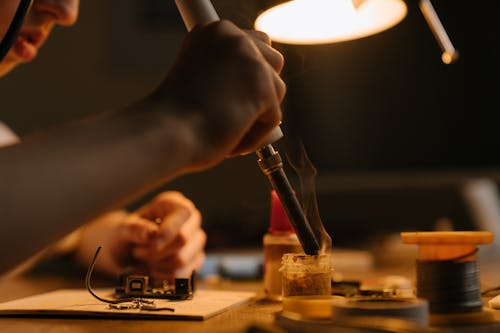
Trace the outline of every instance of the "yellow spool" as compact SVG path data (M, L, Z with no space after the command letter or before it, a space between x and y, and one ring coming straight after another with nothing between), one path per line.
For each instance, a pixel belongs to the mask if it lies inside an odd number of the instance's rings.
M401 233L402 242L406 244L419 244L418 260L433 261L452 260L460 257L462 262L475 260L475 253L477 250L477 244L490 244L493 240L493 233L484 231L452 231L448 232L405 232Z
M346 300L344 297L332 295L333 296L285 296L282 300L284 314L290 312L300 315L304 319L330 319L332 316L332 306L333 302Z

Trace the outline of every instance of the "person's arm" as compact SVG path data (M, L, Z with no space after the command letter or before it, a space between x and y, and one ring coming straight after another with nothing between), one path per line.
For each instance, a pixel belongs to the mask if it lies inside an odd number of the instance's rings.
M1 192L0 207L1 216L0 231L1 238L0 247L1 254L0 269L5 269L66 234L83 223L107 211L120 206L133 197L142 194L179 173L188 165L193 143L183 134L178 121L142 112L125 111L127 112L109 114L55 131L37 138L31 138L21 144L2 149L0 155Z
M182 173L209 168L229 156L253 150L260 146L265 136L281 119L280 103L286 90L278 74L283 64L281 55L269 47L265 36L259 33L248 35L230 23L222 21L194 29L188 37L174 66L164 81L151 95L121 111L104 114L26 139L23 143L0 150L0 252L0 272L89 220L129 201Z

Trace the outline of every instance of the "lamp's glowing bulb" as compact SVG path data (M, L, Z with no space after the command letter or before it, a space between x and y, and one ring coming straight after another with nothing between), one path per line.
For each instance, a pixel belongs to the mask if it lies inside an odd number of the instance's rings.
M267 33L274 41L291 44L316 44L329 43L360 38L383 31L397 24L406 16L407 8L403 0L365 0L358 6L354 6L352 0L294 0L274 7L261 14L255 22L255 28Z

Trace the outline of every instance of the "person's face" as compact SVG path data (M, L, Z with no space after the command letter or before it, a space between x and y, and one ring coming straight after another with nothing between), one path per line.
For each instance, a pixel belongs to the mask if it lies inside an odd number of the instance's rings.
M40 47L41 47L49 35L54 25L70 26L75 23L78 15L79 0L34 0L30 10L25 19L23 25L17 38L10 50L0 63L0 76L4 75L20 63L32 61L36 56ZM11 21L12 17L6 18L1 15L2 12L12 12L12 10L8 11L9 7L17 6L18 0L0 0L0 30L6 30Z

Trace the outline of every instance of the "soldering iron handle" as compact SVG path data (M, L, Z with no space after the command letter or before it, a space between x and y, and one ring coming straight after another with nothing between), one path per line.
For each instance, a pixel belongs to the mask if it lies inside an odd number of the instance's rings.
M192 30L197 24L206 24L220 20L218 15L210 0L175 0L176 5L180 13L184 23L188 31ZM283 137L282 129L278 126L268 134L263 145L264 146L272 143Z
M220 20L218 15L210 0L175 0L176 5L180 13L184 23L188 31L190 31L198 24L206 24Z

